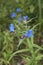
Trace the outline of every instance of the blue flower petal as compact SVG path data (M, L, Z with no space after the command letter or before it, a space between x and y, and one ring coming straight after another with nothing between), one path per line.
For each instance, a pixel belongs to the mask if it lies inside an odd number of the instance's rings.
M27 36L29 38L33 36L33 30L29 30L24 34L26 38Z
M28 36L28 32L27 31L24 35L26 38Z
M16 17L16 13L14 12L12 12L10 16L12 18Z
M29 19L28 16L24 16L24 18L23 16L24 20L28 20Z
M22 11L21 8L17 8L16 11L17 12L21 12Z
M10 32L14 32L14 24L10 24L9 27Z

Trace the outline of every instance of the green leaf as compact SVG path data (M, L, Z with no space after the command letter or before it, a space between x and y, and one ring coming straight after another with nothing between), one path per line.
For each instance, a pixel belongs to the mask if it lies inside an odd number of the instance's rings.
M33 44L33 47L35 47L41 50L43 50L43 48L40 46L36 44Z
M43 58L43 54L38 54L38 56L34 59L38 61L42 59Z
M30 50L28 49L21 49L23 50L19 50L17 51L12 54L11 55L9 59L9 62L16 54L26 52Z

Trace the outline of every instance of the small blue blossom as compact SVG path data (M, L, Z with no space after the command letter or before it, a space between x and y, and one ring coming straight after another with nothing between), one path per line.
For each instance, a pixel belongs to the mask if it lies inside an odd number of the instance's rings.
M16 11L17 13L18 11L18 13L22 11L21 8L17 8Z
M21 15L20 18L19 17L18 22L21 22L23 19Z
M14 32L14 24L10 24L9 27L10 32Z
M23 18L24 20L28 20L29 19L28 16L24 16Z
M33 36L33 30L28 30L24 35L24 36L29 38Z
M10 16L12 18L16 17L16 13L14 12L12 12Z

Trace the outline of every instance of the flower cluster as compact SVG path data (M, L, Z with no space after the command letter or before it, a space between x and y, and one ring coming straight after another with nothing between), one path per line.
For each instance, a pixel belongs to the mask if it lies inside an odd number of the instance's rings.
M16 12L15 12L12 12L10 15L10 16L12 19L16 17L18 15L15 13L17 12L17 13L21 13L22 11L23 10L19 7L15 10L17 11ZM18 18L18 22L20 22L24 20L28 20L29 18L27 15L25 16L21 16Z
M33 31L31 30L30 30L26 31L26 33L22 36L25 37L31 38L29 37L33 36ZM18 22L20 22L24 20L28 20L29 18L26 14L25 16L21 16L18 18ZM9 27L10 32L14 32L14 24L10 24ZM15 18L17 14L14 12L12 12L10 16L11 18ZM17 8L16 11L17 13L22 12L21 8Z

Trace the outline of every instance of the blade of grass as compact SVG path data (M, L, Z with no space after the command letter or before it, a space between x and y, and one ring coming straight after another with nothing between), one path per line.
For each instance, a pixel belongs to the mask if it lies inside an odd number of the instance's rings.
M26 52L30 50L28 49L24 49L17 51L12 54L11 55L8 61L10 61L16 54Z

